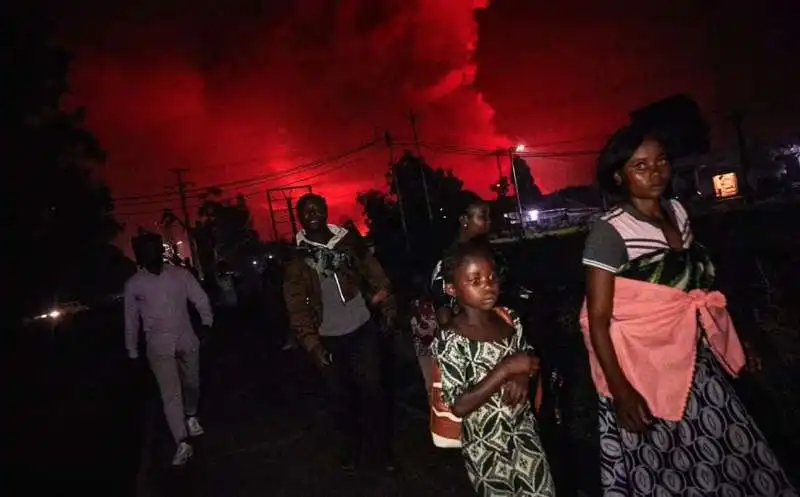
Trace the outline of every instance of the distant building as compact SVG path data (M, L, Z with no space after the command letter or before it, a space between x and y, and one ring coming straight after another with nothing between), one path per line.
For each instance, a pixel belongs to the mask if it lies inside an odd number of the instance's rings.
M734 151L723 150L700 155L689 156L678 159L673 163L672 188L672 194L682 200L688 202L701 199L710 200L720 200L738 197L743 189L741 174L741 166L738 154Z
M747 179L742 176L741 159L737 149L718 150L707 154L684 157L673 162L672 195L690 204L694 202L711 203L741 198L746 185L750 186L757 199L771 198L789 192L794 188L800 187L800 165L797 154L792 153L793 147L752 147L749 156L749 170Z

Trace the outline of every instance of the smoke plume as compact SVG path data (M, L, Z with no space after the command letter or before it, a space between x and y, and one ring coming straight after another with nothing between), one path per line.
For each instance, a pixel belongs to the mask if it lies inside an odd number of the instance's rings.
M507 146L509 141L494 130L493 111L473 85L478 69L473 59L478 34L475 12L488 6L488 0L345 0L339 1L303 0L286 2L213 3L203 7L196 2L142 4L126 12L105 4L82 4L71 9L73 18L64 24L64 35L76 55L71 80L73 105L87 105L90 125L109 152L109 163L102 173L118 198L160 192L173 180L168 168L186 167L197 186L277 173L380 137L388 129L397 140L410 140L412 135L408 118L410 110L416 111L421 141L469 149ZM266 235L267 218L263 190L304 181L329 198L336 216L358 214L354 193L383 185L389 153L384 145L348 159L346 167L300 172L261 184L241 188L255 206L257 227ZM472 189L488 193L487 169L494 161L474 156L426 153L432 165L454 169ZM118 207L119 212L143 212L126 220L135 225L154 222L159 203L125 202Z

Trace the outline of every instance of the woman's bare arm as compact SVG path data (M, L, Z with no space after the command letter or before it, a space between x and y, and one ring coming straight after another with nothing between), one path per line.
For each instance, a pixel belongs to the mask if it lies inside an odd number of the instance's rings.
M612 393L627 385L627 381L619 364L609 332L613 308L613 299L615 287L615 275L608 271L591 266L586 266L587 286L587 306L590 336L592 346L607 380Z

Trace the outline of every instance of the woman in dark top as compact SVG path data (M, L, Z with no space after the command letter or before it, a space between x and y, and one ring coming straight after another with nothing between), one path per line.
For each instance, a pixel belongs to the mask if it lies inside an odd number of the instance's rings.
M459 224L458 234L452 247L469 241L487 237L491 227L490 211L488 203L476 194L469 191L463 191L461 199L458 218ZM450 323L454 314L458 312L454 299L446 294L444 280L441 270L442 266L441 259L436 265L433 272L431 283L431 292L437 319L441 327ZM500 260L497 269L502 280L505 265Z
M598 181L605 191L622 200L595 223L587 239L583 257L587 278L587 345L607 381L611 397L599 393L600 478L604 495L625 497L661 495L706 496L797 496L795 491L730 383L699 324L685 331L696 335L696 348L691 385L682 418L676 422L652 416L649 403L631 383L641 379L625 376L612 337L624 328L611 326L623 319L615 313L615 286L625 284L620 278L665 286L685 292L708 291L714 281L714 269L703 247L695 242L688 216L679 202L663 198L670 179L670 164L661 141L643 129L630 126L620 129L609 141L598 159ZM646 382L656 382L660 379L650 375Z
M549 448L564 446L561 434L562 376L556 355L548 352L548 344L543 343L546 334L541 321L533 310L529 291L510 275L508 261L501 252L489 244L488 237L491 227L490 211L488 203L472 192L464 192L459 217L459 231L455 242L447 252L452 253L458 246L470 241L486 244L494 259L496 272L500 283L500 292L498 305L513 309L527 328L527 339L540 353L542 362L539 381L531 383L530 399L534 399L534 405L541 423L542 437ZM459 310L455 301L445 293L440 260L433 273L431 292L440 329L446 329ZM558 463L554 460L554 469L558 471Z

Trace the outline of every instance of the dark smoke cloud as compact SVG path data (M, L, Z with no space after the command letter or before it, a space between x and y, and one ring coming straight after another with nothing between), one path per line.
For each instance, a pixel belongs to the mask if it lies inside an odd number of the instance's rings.
M494 130L493 111L473 85L477 69L472 57L478 39L474 12L489 3L470 0L344 0L339 2L304 0L293 2L270 2L284 6L264 6L259 3L192 3L181 6L143 5L125 12L100 5L76 7L72 14L94 12L83 20L66 24L65 33L77 55L72 76L73 103L88 105L90 124L108 149L110 160L104 173L118 197L158 191L170 180L168 167L189 167L197 184L229 181L279 170L355 146L390 129L397 138L411 138L407 114L413 107L419 116L419 133L425 141L475 148L510 144ZM382 185L388 156L386 149L365 154L348 167L314 179L314 189L331 196L335 211L356 213L355 192ZM488 191L484 160L466 156L436 156L436 165L454 168L473 189ZM153 209L149 207L119 207L120 212ZM303 178L302 174L259 189ZM257 214L262 233L268 219ZM252 198L263 209L263 198Z
M796 52L797 38L788 27L773 37L761 36L773 22L776 4L787 0L765 0L749 6L681 0L664 4L627 0L617 2L500 0L464 0L360 0L230 1L146 0L121 4L99 0L75 0L58 13L63 22L63 35L76 54L71 104L87 104L91 124L109 151L110 162L103 174L119 197L159 191L171 180L168 167L192 167L192 179L199 185L234 180L281 170L343 150L381 135L386 128L399 138L411 138L406 114L413 107L418 114L422 141L485 149L522 142L547 152L597 149L632 109L679 91L695 96L718 130L731 128L723 118L732 107L766 103L773 108L785 108L798 78L787 54ZM335 216L356 214L355 192L383 185L389 155L385 148L366 153L327 175L301 174L243 190L255 195L257 225L265 235L268 222L262 189L293 182L311 182L316 190L330 197ZM583 156L532 162L534 174L545 192L591 180L592 158ZM432 164L453 169L469 187L485 195L497 172L493 159L425 152ZM161 206L119 206L123 212L152 210ZM129 218L132 224L155 221L156 215ZM791 15L782 15L784 25L793 26ZM759 115L753 112L749 118L754 130ZM765 105L764 118L774 120Z

